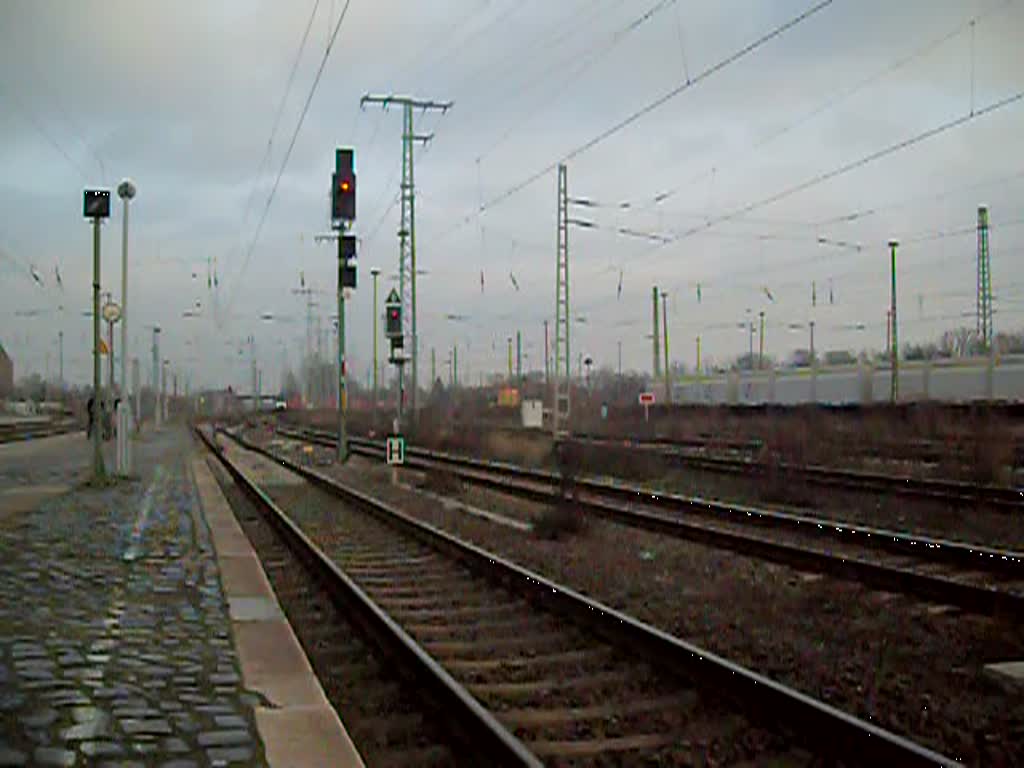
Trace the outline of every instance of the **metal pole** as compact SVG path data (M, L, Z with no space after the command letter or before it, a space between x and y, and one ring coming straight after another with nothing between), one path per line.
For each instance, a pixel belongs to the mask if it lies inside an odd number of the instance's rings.
M452 106L452 102L438 102L407 97L383 96L373 96L366 94L360 99L360 105L379 104L385 109L392 104L401 104L403 108L403 169L401 189L402 211L400 233L400 294L405 307L405 286L404 273L406 268L407 244L410 275L409 315L412 349L412 403L414 421L416 416L418 378L418 340L417 321L416 276L413 151L414 141L427 142L432 136L419 136L414 133L413 109L438 111L445 112ZM404 388L402 368L400 366L400 395Z
M620 339L617 343L617 347L618 357L617 355L618 362L617 369L618 373L618 377L621 378L622 374L622 343Z
M372 267L371 272L373 287L373 300L372 331L373 359L372 382L373 401L374 427L376 430L376 419L378 404L378 329L379 322L378 307L378 278L381 270Z
M337 462L344 463L348 457L348 450L346 428L347 395L346 382L347 375L346 364L345 329L345 304L342 278L346 264L346 260L343 256L342 238L343 230L339 235L337 242L338 246L338 279L337 290L338 324L338 395L337 399L338 419Z
M413 159L414 155L412 106L407 103L406 108L408 114L407 123L410 135L409 146L409 165L408 169L409 199L410 251L410 264L411 270L410 281L411 339L412 343L411 408L413 424L417 422L418 358L417 305L417 274L415 220L415 201L414 168Z
M508 337L507 342L507 364L509 385L511 385L513 378L513 367L512 344L512 337Z
M701 339L700 335L696 335L696 371L699 378L701 371Z
M816 360L815 354L814 331L815 323L813 320L809 322L810 338L810 351L809 349L810 357L810 361L813 367Z
M658 300L659 294L657 286L652 286L652 303L653 323L652 328L653 350L653 375L656 380L661 374L660 366L660 350L661 342L659 328L659 323Z
M114 359L114 336L113 332L114 322L108 322L108 381L109 395L112 402L115 395Z
M522 384L522 355L521 332L517 330L516 335L516 375L517 383Z
M896 253L898 241L894 239L889 241L891 256L891 304L890 308L892 336L890 353L891 359L891 370L890 397L891 403L896 404L898 397L898 336L897 303L896 262Z
M544 380L545 388L549 386L550 373L549 352L549 324L548 320L544 320L543 324L544 328Z
M129 220L129 200L134 193L134 186L127 180L123 180L118 188L118 193L123 202L122 238L121 311L121 381L122 395L116 416L118 427L118 469L120 474L127 475L131 472L131 457L129 437L129 411L127 367L128 323L127 311L128 299L128 242Z
M431 347L431 386L432 388L434 383L437 379L436 372L436 349L433 347Z
M258 412L259 408L257 388L257 367L254 336L249 336L250 350L251 382L252 404L253 413Z
M64 382L64 368L63 345L63 331L61 330L58 334L59 358L59 372L60 390L63 401L64 389L65 391Z
M672 403L671 384L671 371L669 353L669 340L667 316L667 292L662 291L661 295L662 319L662 326L664 350L664 367L666 398L666 403Z
M101 337L100 314L100 287L101 273L100 244L100 217L93 217L93 224L93 407L92 412L93 432L92 436L93 448L93 478L96 483L103 483L106 479L106 473L103 461L101 446L100 402L102 397L100 347Z
M759 312L759 349L758 368L763 370L764 364L764 343L765 321L765 313L763 310Z
M457 345L454 345L452 352L452 375L453 389L458 388L458 375L457 352Z
M133 406L133 414L134 428L137 434L139 430L141 422L140 399L140 362L137 357L132 359L132 388L133 396L132 400Z
M159 349L159 341L161 329L158 327L153 329L153 376L154 408L154 422L157 429L161 426L163 413L162 412L162 404L161 371Z
M891 356L892 329L891 320L891 309L886 309L886 324L885 353L887 357Z

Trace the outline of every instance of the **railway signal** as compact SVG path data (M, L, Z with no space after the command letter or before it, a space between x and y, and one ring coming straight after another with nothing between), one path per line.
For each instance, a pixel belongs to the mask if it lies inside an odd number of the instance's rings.
M336 153L336 167L332 179L332 226L339 230L343 229L345 224L354 221L356 217L356 175L354 169L354 150L350 148L337 148Z
M386 317L385 334L390 343L392 362L395 356L395 352L404 348L404 337L401 300L396 290L392 289L385 301L385 311Z

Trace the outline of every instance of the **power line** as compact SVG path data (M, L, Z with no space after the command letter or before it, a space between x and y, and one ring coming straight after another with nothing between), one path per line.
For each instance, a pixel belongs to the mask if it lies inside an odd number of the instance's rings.
M662 95L582 144L571 150L567 154L542 168L478 207L477 215L494 207L529 186L555 169L560 164L579 156L696 85L754 52L763 46L832 4L834 0L822 0L815 5L765 34ZM468 222L473 215L468 215L441 237L447 236Z
M286 87L279 103L270 134L262 160L253 181L252 187L246 205L242 221L242 227L247 222L251 205L255 196L256 188L270 157L272 149L272 144L277 132L287 99L290 93L297 71L320 1L315 0L287 81Z
M281 179L286 168L300 131L341 27L352 0L346 0L323 56L286 152L258 224L252 241L248 249L242 266L237 276L227 307L229 312L238 293L238 286L247 268L261 233Z
M630 34L641 27L659 12L670 6L675 4L678 0L657 0L659 1L640 16L633 19L627 24L614 32L605 40L597 46L588 46L589 58L584 59L540 105L519 124L526 123L535 118L551 101L562 93L575 80L582 75ZM509 126L496 142L478 155L477 160L483 159L504 143L513 132L513 126ZM532 89L536 84L550 81L550 72L546 70L519 89L519 93L524 93ZM575 52L554 66L559 69L579 57Z
M551 27L556 33L534 54L530 53L545 41L536 38L525 50L513 52L512 56L501 59L500 63L512 58L511 66L502 66L491 75L485 76L486 66L461 82L457 88L485 79L491 82L500 80L508 73L516 75L527 72L531 65L540 65L534 77L529 78L510 95L502 94L507 106L510 100L531 90L537 83L551 80L553 71L560 71L569 63L580 58L580 54L574 53L554 63L547 63L539 57L543 50L557 46L560 51L564 41L586 30L596 21L602 20L613 12L615 6L621 6L625 0L612 0L611 7L602 10L600 2L593 2L586 9L586 16L578 8ZM478 159L488 154L505 139L507 135L503 135L494 146L476 153ZM471 119L468 125L475 125L487 110L475 110L472 114L477 119ZM576 74L571 72L562 84L563 89ZM567 19L571 22L563 32L559 32ZM592 47L587 45L584 53L592 53ZM584 67L589 67L591 62L584 62Z
M496 81L509 70L521 69L523 62L535 60L534 51L545 47L549 48L572 36L587 26L587 20L580 21L581 11L590 10L592 16L599 10L602 2L613 2L620 5L624 0L586 0L561 18L550 28L556 34L545 41L538 36L533 38L530 44L521 49L515 50L496 60L487 63L458 82L450 90L456 95L460 94L466 86L485 79L490 82ZM508 62L510 66L504 66Z
M680 240L724 222L728 221L796 194L917 144L984 116L1016 103L1024 98L1024 89L993 103L981 109L968 112L954 119L871 153L857 160L847 163L827 172L821 173L796 185L712 219L702 226L694 227L681 234L676 240Z
M18 97L9 90L6 90L7 95L14 104L21 111L23 116L45 139L77 172L83 181L88 181L87 175L83 169L51 135L32 113L21 101Z
M944 34L927 42L909 54L898 59L823 102L790 123L775 131L751 146L749 151L755 151L791 132L844 102L870 85L915 61L968 30L972 30L977 22L994 13L1001 12L1013 4L1014 0L1003 0L1002 6L978 14L963 22ZM659 204L719 169L718 164L710 170L702 171L683 184L658 194L637 209L635 202L626 202L618 204L620 208L642 211Z
M469 36L464 36L456 42L456 38L469 23L477 18L491 3L486 3L464 16L447 30L441 37L449 43L439 57L430 62L427 55L438 50L436 39L432 39L402 65L392 78L394 80L401 80L405 78L406 73L416 70L421 73L437 66L449 56L453 50L463 50L467 40L479 35L485 30L500 22L511 13L525 5L529 0L523 2L515 2L497 17L484 25L480 30ZM428 61L425 65L413 67L424 61Z
M883 211L894 210L922 201L938 201L959 193L972 191L1024 179L1024 168L1012 174L1006 175L967 185L949 188L939 193L912 197L904 200L847 213L811 222L809 226L819 227L829 224L845 224L875 215Z
M30 60L26 59L34 75L43 85L43 89L49 94L57 108L71 129L70 134L95 159L100 170L103 183L106 184L106 170L103 160L95 149L84 137L85 133L63 105L58 93L49 80L43 76Z

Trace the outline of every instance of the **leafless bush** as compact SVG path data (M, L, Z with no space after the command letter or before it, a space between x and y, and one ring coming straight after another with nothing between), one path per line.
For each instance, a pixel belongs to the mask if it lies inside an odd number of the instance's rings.
M568 536L576 535L586 531L586 517L578 506L567 500L560 500L548 507L533 520L533 531L536 536L543 539L556 540Z
M450 471L441 469L431 469L426 471L421 487L426 490L439 494L449 496L458 496L462 494L463 488L461 480L456 474Z

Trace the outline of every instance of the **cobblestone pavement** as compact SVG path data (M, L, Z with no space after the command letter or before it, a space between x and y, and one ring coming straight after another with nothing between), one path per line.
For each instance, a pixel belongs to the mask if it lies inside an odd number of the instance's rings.
M141 479L102 490L83 489L46 501L40 508L6 520L0 531L0 766L150 765L170 767L266 764L251 712L258 699L242 688L227 612L208 532L186 461L193 444L181 428L137 447L138 466L145 468Z

